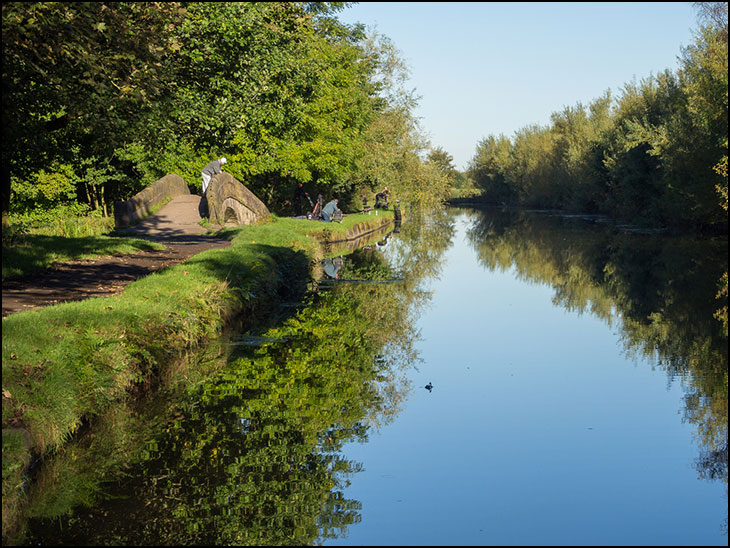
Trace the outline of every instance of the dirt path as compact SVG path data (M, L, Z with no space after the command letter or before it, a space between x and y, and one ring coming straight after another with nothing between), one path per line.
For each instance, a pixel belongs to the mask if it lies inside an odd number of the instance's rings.
M2 281L2 317L18 312L69 301L75 301L93 297L110 296L121 292L126 285L148 274L182 262L205 250L231 246L229 241L206 236L205 229L198 224L201 219L199 212L200 197L192 195L179 197L167 204L158 213L125 232L131 236L152 240L166 245L167 249L99 258L92 261L75 261L57 264L55 268L25 277Z

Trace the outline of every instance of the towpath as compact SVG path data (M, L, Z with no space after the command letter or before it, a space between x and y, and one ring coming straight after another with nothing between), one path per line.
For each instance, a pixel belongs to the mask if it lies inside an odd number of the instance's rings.
M164 244L166 249L99 258L92 260L57 263L54 268L24 277L2 281L2 317L18 312L69 301L75 301L93 297L110 296L121 292L126 285L148 274L182 262L204 250L231 246L230 241L215 238L206 234L206 229L200 226L200 195L183 195L175 198L159 210L156 214L125 230L121 234L150 240Z

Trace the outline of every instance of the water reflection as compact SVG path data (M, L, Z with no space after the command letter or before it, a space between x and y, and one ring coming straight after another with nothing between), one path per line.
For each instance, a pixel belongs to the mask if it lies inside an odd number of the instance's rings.
M595 315L619 332L627 353L645 358L667 372L670 381L678 377L685 385L683 419L695 426L701 449L696 465L699 477L728 483L728 352L727 333L716 316L719 308L727 304L717 301L718 282L727 271L728 259L727 238L676 237L627 231L580 219L491 209L469 211L471 226L468 237L482 265L491 270L514 271L516 276L531 283L547 284L554 289L553 303L568 310Z
M42 467L32 491L26 544L317 544L345 536L362 518L362 504L346 490L352 478L364 476L362 465L342 450L346 443L371 438L375 429L394 420L413 391L406 375L419 360L417 318L430 299L426 282L442 276L445 256L455 234L454 212L441 211L402 225L400 233L384 234L352 253L331 258L337 277L328 276L326 263L306 302L274 327L235 335L194 358L193 366L181 372L180 392L146 401L144 409L113 409L105 421L96 421L92 434L69 446ZM683 417L696 430L701 449L695 461L699 478L727 483L727 338L715 316L717 281L727 267L727 240L698 239L630 233L582 220L506 211L470 211L469 242L485 269L507 271L529 283L551 286L556 307L598 317L621 336L625 352L645 358L685 385ZM502 512L520 492L518 478L504 478L504 489L484 496ZM448 391L447 373L441 378L424 378L416 388L434 402ZM442 445L444 474L453 474L452 453L473 450L434 434L434 444ZM498 445L499 435L492 432L486 469L513 454ZM524 507L513 502L514 516L500 515L494 521L519 520ZM575 502L557 498L550 505L563 504L580 514ZM472 491L479 481L471 477L465 483ZM583 493L565 481L564 491ZM463 320L479 327L479 316ZM470 417L458 416L458 422L468 426ZM440 434L459 430L450 423ZM469 475L461 459L459 472ZM463 490L448 494L460 499ZM503 419L491 420L492 429Z
M97 424L88 435L64 448L57 457L44 465L31 495L30 515L22 542L36 544L108 545L195 544L278 545L311 544L343 534L348 526L360 520L360 503L343 496L350 477L360 471L360 465L340 454L344 442L367 439L370 431L394 419L411 388L405 374L417 360L413 322L429 295L419 289L422 279L437 273L443 252L449 246L454 224L442 214L436 221L402 229L398 238L387 237L350 255L330 259L335 278L383 283L337 283L328 290L319 283L298 312L277 326L264 331L236 335L203 358L185 374L181 392L145 402L144 409L118 411ZM224 368L209 362L224 362Z
M92 434L69 446L41 468L33 491L25 544L316 544L345 536L362 518L361 502L346 493L349 482L362 474L363 466L341 450L348 441L367 440L379 426L393 421L413 391L406 374L419 359L416 320L430 298L425 282L442 276L445 254L455 234L453 212L441 211L400 226L400 233L378 235L377 242L331 259L337 277L328 276L326 264L306 303L273 328L235 334L194 359L193 366L181 372L180 392L146 401L144 409L117 409L93 425ZM625 351L646 358L685 386L683 418L695 428L701 447L695 463L700 478L727 483L727 338L715 317L717 281L727 267L727 241L629 233L581 220L513 212L470 211L469 242L485 269L509 271L524 281L553 288L553 303L567 310L597 316L621 336ZM519 491L519 478L504 478L504 490L487 494L502 512ZM433 402L447 392L446 373L442 379L427 377L416 388ZM512 453L498 445L499 436L492 432L486 469ZM442 470L449 474L453 453L474 449L450 444L434 434L445 456ZM556 500L578 513L575 501ZM516 523L524 508L513 503ZM468 488L473 490L479 479L468 477ZM479 326L479 317L464 320ZM508 520L501 512L494 522Z
M342 257L337 257L333 258L328 258L323 261L323 269L326 275L332 278L337 279L339 276L339 272L342 267L343 261Z

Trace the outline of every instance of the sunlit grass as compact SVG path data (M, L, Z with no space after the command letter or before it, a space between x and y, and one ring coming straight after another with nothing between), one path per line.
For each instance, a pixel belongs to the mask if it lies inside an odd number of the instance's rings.
M3 245L2 252L2 280L27 275L42 270L50 268L56 263L75 260L90 259L119 254L129 254L147 250L164 249L164 245L140 239L130 238L119 238L102 235L73 238L58 236L31 234L26 234L12 245L8 246Z

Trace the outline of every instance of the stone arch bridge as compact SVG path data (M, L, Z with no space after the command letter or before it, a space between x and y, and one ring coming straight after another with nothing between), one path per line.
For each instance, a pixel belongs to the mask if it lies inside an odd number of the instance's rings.
M115 225L117 229L133 230L137 228L151 233L176 235L189 234L201 234L207 231L199 224L203 217L208 217L211 223L218 226L231 225L250 225L267 220L270 216L269 209L250 190L228 173L222 172L211 179L204 198L193 194L183 179L178 174L168 174L126 201L117 201L114 205Z

